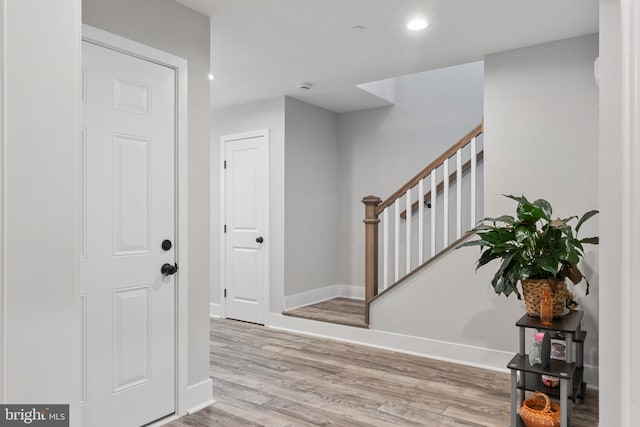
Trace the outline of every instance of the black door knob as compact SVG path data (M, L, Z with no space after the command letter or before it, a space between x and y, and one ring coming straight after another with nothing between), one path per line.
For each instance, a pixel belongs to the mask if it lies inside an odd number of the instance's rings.
M260 236L256 238L256 242L260 244L262 244L264 240L262 236Z
M161 273L163 276L167 276L175 274L178 270L178 268L177 264L171 265L173 264L166 263L162 265L161 269Z

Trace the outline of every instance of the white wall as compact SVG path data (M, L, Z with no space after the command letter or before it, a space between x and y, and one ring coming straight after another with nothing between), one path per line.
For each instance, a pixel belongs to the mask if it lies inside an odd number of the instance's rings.
M284 162L285 158L284 147L285 141L284 96L268 100L215 110L211 113L211 151L210 156L212 184L211 189L211 269L211 302L214 306L220 304L220 242L221 234L219 177L222 161L220 157L220 140L222 136L263 129L269 129L270 147L270 225L269 234L271 238L269 243L270 259L270 292L269 311L278 313L283 311L284 287L284 268L285 202L284 198L285 178ZM215 97L215 83L212 92Z
M6 44L5 71L2 81L5 118L2 131L3 164L1 178L4 189L2 234L5 253L2 261L3 289L1 307L4 337L1 399L8 403L71 403L71 426L78 426L80 393L77 264L77 178L75 172L79 145L80 111L80 1L53 2L46 0L22 0L18 1L0 1L0 8L4 9L0 31Z
M479 62L396 78L396 106L340 114L338 122L339 200L341 208L339 233L345 241L339 252L339 281L353 285L364 285L364 208L360 200L365 196L372 194L385 199L434 159L481 122L483 107L483 64Z
M515 203L499 195L503 193L524 194L533 198L546 198L551 202L557 215L565 217L598 208L598 98L593 73L593 62L597 55L598 36L587 36L486 56L485 61L485 211L490 216L515 212ZM523 314L522 303L513 296L508 299L494 294L489 282L498 266L491 264L474 273L479 250L468 248L449 253L433 265L373 304L371 316L373 329L426 338L451 343L451 358L456 358L456 346L470 346L492 363L503 361L494 367L503 368L517 348L516 320ZM596 249L587 248L587 262L582 265L592 284L591 295L584 298L584 285L574 288L585 314L584 328L589 332L585 350L585 363L589 365L587 383L597 385L598 347L598 262ZM597 220L593 220L580 231L585 236L598 234ZM472 360L458 359L470 363L482 363L476 354Z
M188 384L196 384L208 378L209 356L209 320L208 316L209 282L209 166L208 162L209 148L209 63L210 19L171 0L83 0L82 19L84 23L184 58L188 61L188 127L189 149L189 279L189 291Z
M338 189L337 150L337 115L327 110L287 97L285 101L285 287L285 296L301 293L324 287L339 284L337 276L338 248L342 243L337 231L337 225L341 212L337 196Z

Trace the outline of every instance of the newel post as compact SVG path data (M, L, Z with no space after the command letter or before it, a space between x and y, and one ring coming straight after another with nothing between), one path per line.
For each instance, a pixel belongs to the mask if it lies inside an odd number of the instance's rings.
M366 306L365 313L365 322L369 324L369 303L378 294L378 225L380 221L375 211L377 206L381 203L381 198L371 195L363 198L362 202L365 206L365 218L363 222L365 223L365 302Z

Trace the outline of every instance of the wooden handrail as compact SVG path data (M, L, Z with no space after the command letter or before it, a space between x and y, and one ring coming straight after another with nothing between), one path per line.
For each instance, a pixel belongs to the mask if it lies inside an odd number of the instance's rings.
M462 165L462 174L471 168L471 160L469 160ZM442 191L444 187L444 181L440 181L436 187L436 194ZM455 171L449 175L449 181L450 183L456 180L457 176L457 171ZM431 200L431 190L425 193L423 201ZM411 209L412 213L416 211L418 207L419 201L415 201L412 205ZM476 161L478 162L482 161L483 157L483 150L478 152ZM407 215L406 209L401 212L400 217L405 220Z
M475 137L483 133L483 123L481 123L441 155L394 193L382 203L376 207L375 214L378 215L383 212L386 207L390 206L400 197L405 194L407 190L411 189L438 167L447 159L457 152L461 148L471 141Z

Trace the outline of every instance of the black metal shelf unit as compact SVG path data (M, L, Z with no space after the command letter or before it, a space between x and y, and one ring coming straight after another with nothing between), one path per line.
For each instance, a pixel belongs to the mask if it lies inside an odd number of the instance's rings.
M519 427L523 425L518 413L523 403L526 391L540 391L560 401L561 413L561 427L567 427L571 426L573 402L580 402L584 397L586 385L584 381L583 348L586 337L586 331L581 331L581 323L584 313L577 310L570 312L562 318L554 319L553 325L545 326L540 323L540 319L526 314L515 323L519 330L519 353L506 365L511 371L511 427ZM549 331L552 339L565 341L566 348L565 361L552 359L548 367L543 369L541 365L530 365L528 355L525 351L525 332L527 328L545 331ZM542 383L542 375L552 376L560 379L560 388L548 387Z

